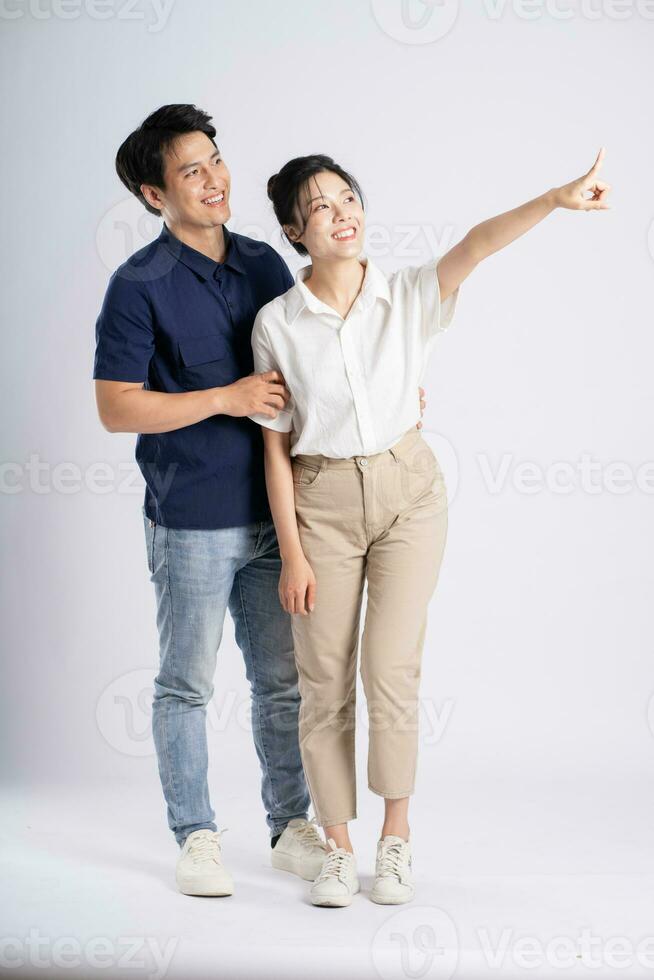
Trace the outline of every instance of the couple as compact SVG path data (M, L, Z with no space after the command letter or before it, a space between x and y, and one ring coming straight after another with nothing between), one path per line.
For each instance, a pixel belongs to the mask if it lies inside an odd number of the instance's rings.
M357 180L326 155L293 158L268 183L268 194L287 240L309 262L293 280L284 261L272 247L229 231L231 176L217 147L211 117L191 105L167 105L152 113L120 146L116 160L118 176L149 212L164 218L159 239L136 252L112 275L97 322L94 373L99 417L108 432L137 432L136 456L147 486L143 511L148 566L156 594L160 657L153 707L153 733L169 826L180 847L175 880L188 895L230 895L235 885L224 863L207 784L206 706L210 699L226 609L230 610L251 689L253 737L262 772L262 796L272 843L272 865L311 881L310 900L317 906L347 906L360 887L347 824L356 817L354 726L358 639L364 580L368 590L360 666L369 712L368 786L385 801L371 898L381 904L402 904L413 897L408 811L416 770L418 686L428 603L436 586L447 530L446 489L439 464L420 433L421 381L434 339L451 322L459 287L481 260L510 244L557 208L604 210L609 186L597 178L604 150L586 175L477 226L440 259L386 275L362 254L364 226L363 196ZM403 186L400 172L388 173L389 194Z

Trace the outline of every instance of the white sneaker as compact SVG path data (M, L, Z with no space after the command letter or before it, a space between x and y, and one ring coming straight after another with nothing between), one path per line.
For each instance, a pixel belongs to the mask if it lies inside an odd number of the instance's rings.
M208 829L201 829L189 834L184 843L176 868L176 881L179 889L183 894L199 896L228 896L234 892L234 881L223 865L221 849L220 836L224 831L212 831Z
M354 855L343 848L337 848L334 840L330 838L328 842L328 852L323 861L321 871L310 890L311 903L318 906L335 907L344 907L350 905L353 897L360 889L360 885L356 869L356 863Z
M271 852L271 863L274 868L293 873L308 881L314 881L320 873L327 852L327 848L318 831L314 817L309 821L298 817L289 822Z
M387 835L378 842L375 873L375 882L370 896L373 901L380 904L402 904L411 900L414 896L414 888L411 867L411 851L409 843L399 836Z

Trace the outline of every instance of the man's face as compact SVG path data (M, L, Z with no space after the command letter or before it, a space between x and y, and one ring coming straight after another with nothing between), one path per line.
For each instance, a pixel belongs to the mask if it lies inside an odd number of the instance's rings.
M230 174L218 150L206 134L198 131L180 136L171 146L165 156L163 189L142 184L142 191L148 202L159 209L167 224L209 228L224 224L231 216L229 203L230 187Z

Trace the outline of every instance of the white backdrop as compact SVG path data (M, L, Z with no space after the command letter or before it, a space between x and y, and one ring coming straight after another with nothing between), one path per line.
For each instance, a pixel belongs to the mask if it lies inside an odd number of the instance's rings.
M531 971L514 956L517 937L577 939L584 924L602 938L602 971L613 972L610 936L637 944L651 936L653 854L648 826L654 754L652 631L654 457L652 447L652 279L654 252L651 101L654 4L624 0L473 2L195 0L2 0L3 186L2 528L4 634L2 736L7 823L17 848L8 857L4 931L28 963L25 937L33 927L49 938L156 934L169 913L177 949L167 976L202 971L212 951L212 919L231 917L220 950L223 976L254 976L275 949L285 976L327 976L327 960L315 951L329 946L335 976L344 962L351 976L471 975L518 976L592 973L582 955L568 970L548 959ZM368 906L317 922L297 881L270 877L242 661L227 619L209 722L212 796L232 872L263 906L260 954L238 952L239 930L251 927L251 906L235 894L229 912L178 896L171 882L176 849L167 828L149 727L157 641L140 514L142 484L133 460L134 436L107 434L97 419L91 378L95 321L111 270L159 231L159 223L130 199L113 171L116 147L151 110L168 102L192 102L212 113L232 180L233 230L271 241L296 270L301 260L281 242L265 192L266 181L290 156L328 152L361 180L368 202L369 254L388 270L445 252L475 224L584 173L605 144L604 176L613 186L611 211L596 213L559 212L478 268L463 286L454 325L438 341L426 378L425 434L441 460L450 492L450 532L424 653L421 754L412 817L423 908L436 909L447 955L419 975L384 936L386 913ZM372 859L381 803L365 791L365 711L360 698L360 817L354 831L364 862ZM483 929L512 930L505 958L493 967L484 951ZM79 880L89 868L109 889L80 902ZM619 973L639 977L646 966L642 948ZM138 917L159 899L166 905L148 930ZM34 875L63 889L37 897ZM410 955L417 920L406 919Z

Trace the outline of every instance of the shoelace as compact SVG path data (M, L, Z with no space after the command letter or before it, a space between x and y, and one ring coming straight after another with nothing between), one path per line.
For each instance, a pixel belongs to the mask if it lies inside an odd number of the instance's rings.
M382 844L381 849L379 873L380 877L390 876L399 877L401 873L403 861L402 857L403 849L402 845L398 843Z
M325 844L317 830L315 816L303 826L296 829L296 836L300 843L307 846L311 846L318 845L324 849Z
M345 871L352 858L352 854L341 848L331 850L328 856L325 860L320 874L316 880L319 881L331 877L335 877L340 878L342 873Z
M195 836L189 845L188 854L194 860L212 859L219 863L221 846L220 835L229 829L224 828L216 832L209 831L205 834ZM216 847L218 851L216 854Z

